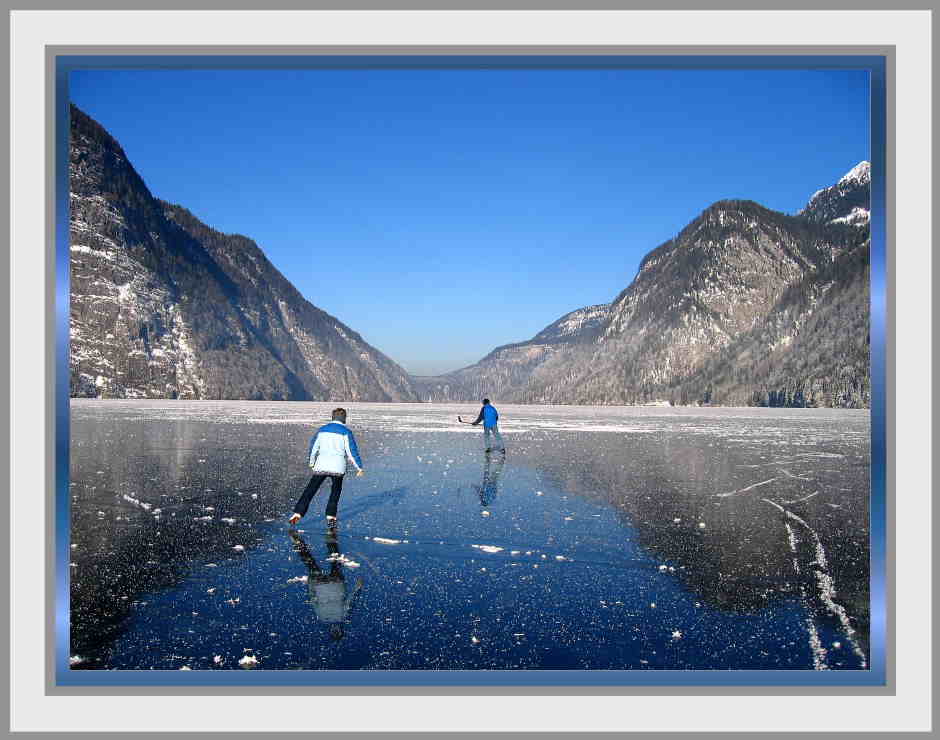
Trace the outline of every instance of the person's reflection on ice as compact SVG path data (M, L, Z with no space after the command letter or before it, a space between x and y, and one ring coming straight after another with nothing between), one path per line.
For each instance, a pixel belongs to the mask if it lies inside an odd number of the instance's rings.
M293 547L308 570L307 584L309 595L308 602L314 609L318 621L330 626L330 635L335 641L344 637L344 623L349 613L356 595L362 586L362 580L358 578L352 590L348 594L337 537L334 533L328 533L325 538L329 554L328 559L330 564L328 573L323 571L311 554L307 544L296 530L290 530L289 534L293 543Z
M506 460L505 451L491 452L488 451L484 453L484 466L482 483L479 487L474 486L478 491L480 498L481 505L485 507L489 506L498 493L499 480Z

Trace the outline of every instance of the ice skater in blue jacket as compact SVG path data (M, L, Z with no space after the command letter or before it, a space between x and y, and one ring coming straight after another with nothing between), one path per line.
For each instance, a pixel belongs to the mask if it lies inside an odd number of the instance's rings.
M504 443L498 428L498 422L499 414L488 398L484 398L482 402L483 405L477 418L472 424L475 425L482 423L484 434L484 446L486 452L496 449L505 452L506 450Z
M327 526L332 529L336 527L338 502L342 491L343 480L347 467L347 459L351 461L356 468L357 478L364 474L361 460L354 435L345 425L347 414L345 409L337 408L332 411L332 421L319 429L309 442L307 462L313 473L310 480L294 508L294 512L289 519L289 524L294 525L306 514L312 498L327 477L331 477L331 492L326 509Z

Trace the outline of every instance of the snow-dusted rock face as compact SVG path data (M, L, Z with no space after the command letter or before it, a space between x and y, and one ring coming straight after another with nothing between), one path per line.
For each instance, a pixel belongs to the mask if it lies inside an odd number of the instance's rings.
M572 311L548 326L537 334L531 341L535 343L539 342L546 343L560 342L583 341L593 338L603 327L609 318L610 310L610 304L599 304Z
M871 180L869 161L862 161L839 180L836 184L818 191L812 195L806 206L799 214L814 221L821 222L845 222L862 225L867 224L870 216L870 188Z
M70 174L70 388L71 396L129 398L416 401L408 373L362 340L356 332L306 301L248 238L217 233L182 208L155 200L115 140L97 123L73 106L71 110Z

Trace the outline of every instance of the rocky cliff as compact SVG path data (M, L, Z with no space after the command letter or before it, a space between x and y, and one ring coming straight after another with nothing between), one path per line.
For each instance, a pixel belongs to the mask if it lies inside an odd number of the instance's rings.
M417 401L409 375L345 324L306 301L249 238L215 232L182 207L155 199L116 141L97 123L72 105L70 153L70 395L111 398L141 398Z

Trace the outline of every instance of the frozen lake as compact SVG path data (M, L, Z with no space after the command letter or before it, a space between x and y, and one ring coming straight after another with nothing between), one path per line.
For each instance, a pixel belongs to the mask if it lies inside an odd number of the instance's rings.
M328 420L333 403L107 401L71 400L71 656L75 669L855 669L868 668L870 412L820 409L722 409L498 406L508 453L484 453L480 428L457 424L456 415L475 418L477 405L348 404L348 425L356 433L367 476L346 477L335 538L328 535L322 518L330 485L326 483L293 533L286 521L309 476L304 459L310 435Z

